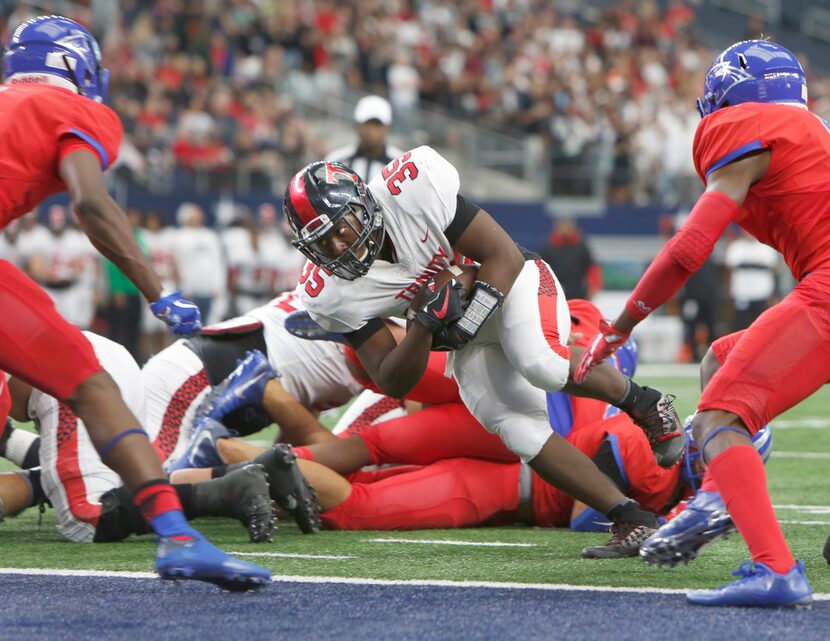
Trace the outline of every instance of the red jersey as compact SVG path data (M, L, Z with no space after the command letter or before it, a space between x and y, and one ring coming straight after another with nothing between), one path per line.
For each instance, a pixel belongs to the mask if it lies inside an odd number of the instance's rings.
M59 163L68 153L81 149L90 150L98 156L102 169L106 169L116 158L123 132L119 118L109 107L59 87L38 84L28 85L0 85L0 159L0 228L29 211L50 195L67 190L59 175Z
M739 215L738 224L762 242L781 252L795 279L799 279L808 272L830 265L830 144L830 125L809 111L790 105L758 103L745 103L719 110L701 120L694 139L694 161L697 172L705 184L709 174L751 151L763 149L771 151L771 161L765 176L750 188Z

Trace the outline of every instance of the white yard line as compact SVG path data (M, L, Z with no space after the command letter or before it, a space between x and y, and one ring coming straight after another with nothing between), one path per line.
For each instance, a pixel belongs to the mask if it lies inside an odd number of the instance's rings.
M354 555L336 555L289 553L265 552L246 552L230 551L229 553L235 556L250 557L286 558L325 560L348 560L356 558Z
M785 458L808 459L826 460L830 458L830 452L810 452L788 451L773 451L772 456L776 458Z
M830 420L824 417L819 417L813 416L811 417L805 417L798 419L773 419L772 425L773 429L823 429L830 428Z
M523 548L534 547L538 547L538 544L505 542L482 542L455 540L440 540L418 539L392 538L374 538L370 539L363 539L364 542L381 543L394 543L415 544L438 545L470 546L487 547L519 547Z
M830 506L822 505L807 505L785 504L776 504L773 506L775 510L790 510L799 511L810 514L830 514Z
M526 590L565 591L672 594L683 594L689 590L646 587L639 588L631 587L590 586L563 584L471 581L430 580L397 580L339 577L278 575L271 578L275 582L322 584L341 584L362 585L443 587ZM114 577L121 578L144 579L156 578L155 574L147 572L117 572L86 570L0 568L0 575L7 574L33 576ZM820 593L814 595L815 600L830 601L830 594Z
M813 521L791 520L779 520L779 524L789 524L800 525L817 526L830 527L830 521Z

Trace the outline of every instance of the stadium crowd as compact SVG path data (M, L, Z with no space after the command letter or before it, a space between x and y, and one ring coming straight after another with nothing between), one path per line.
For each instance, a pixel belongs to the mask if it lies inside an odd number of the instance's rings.
M693 135L698 119L693 104L713 53L700 45L693 28L694 9L678 0L662 11L656 1L621 1L585 20L582 14L568 14L545 0L514 2L379 0L262 3L246 0L219 2L123 0L116 12L72 5L70 15L92 28L102 41L105 62L112 70L110 99L127 130L119 170L140 183L159 189L199 184L213 187L234 184L280 192L288 175L327 152L326 134L303 116L304 108L350 88L387 95L394 108L396 128L405 136L424 124L417 115L419 106L441 107L451 114L494 128L541 138L559 179L552 187L581 190L587 175L601 174L607 179L609 199L616 202L662 201L668 204L691 201L699 189L690 162ZM830 112L828 82L811 78L816 112ZM28 16L32 9L21 4L7 19L6 32Z

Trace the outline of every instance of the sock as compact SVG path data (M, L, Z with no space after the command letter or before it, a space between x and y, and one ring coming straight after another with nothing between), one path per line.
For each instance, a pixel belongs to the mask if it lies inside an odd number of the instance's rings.
M228 465L222 465L211 468L211 479L215 479L220 478L226 475L230 471Z
M718 492L717 487L708 468L707 468L705 472L701 482L700 491L711 492Z
M750 445L737 445L728 448L716 456L708 465L712 477L736 526L746 542L754 561L763 563L778 573L787 573L795 563L773 509L767 489L764 465L756 450Z
M29 483L32 490L32 497L29 506L36 506L45 503L50 503L47 498L43 489L41 481L41 468L36 468L34 469L30 469L20 472L20 473Z
M625 498L619 502L606 512L607 517L616 523L622 522L643 525L657 529L659 526L656 516L652 513L641 509L639 503L633 499Z
M659 391L648 387L642 387L626 376L627 384L626 391L615 406L630 414L633 411L639 414L645 413L654 405L661 395Z
M177 492L166 480L158 479L145 484L135 492L134 502L139 508L144 518L159 536L177 539L182 538L195 538L196 532L189 525L185 517Z
M95 531L94 542L113 542L122 540L133 534L146 534L151 531L148 523L142 516L141 510L132 502L132 494L126 487L122 486L104 493L100 498L101 511Z
M0 438L0 456L3 456L23 469L27 469L39 466L39 457L40 437L36 434L32 432L7 425L4 433Z
M174 487L178 494L182 504L185 515L188 519L209 516L231 517L235 518L237 514L224 491L227 486L224 480L227 476L195 484L178 484Z

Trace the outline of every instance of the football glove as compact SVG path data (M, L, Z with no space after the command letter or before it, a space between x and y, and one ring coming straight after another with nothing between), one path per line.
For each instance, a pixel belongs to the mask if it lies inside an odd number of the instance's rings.
M444 329L450 324L462 318L462 284L455 279L451 279L438 290L428 290L419 310L415 314L414 319L434 334Z
M581 384L589 374L592 368L600 364L606 360L629 339L630 333L620 333L613 326L601 318L599 326L600 331L583 354L574 372L573 379L577 384Z
M189 334L199 331L202 327L200 310L194 303L183 298L181 290L165 295L150 305L151 310L157 318L163 321L174 334Z

